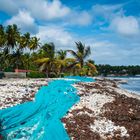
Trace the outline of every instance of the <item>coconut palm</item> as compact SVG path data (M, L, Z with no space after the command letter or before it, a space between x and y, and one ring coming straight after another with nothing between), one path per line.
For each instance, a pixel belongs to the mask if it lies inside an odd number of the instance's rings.
M11 55L9 55L8 49L7 49L3 48L5 49L0 53L0 62L4 62L2 63L0 63L0 69L4 69L10 66L11 64L11 57L12 59Z
M71 72L70 69L75 62L76 62L75 58L69 58L65 57L67 56L67 51L65 50L61 50L57 52L58 56L57 57L57 64L59 65L59 69L60 71L59 72L60 74L69 73Z
M6 29L6 45L9 51L14 49L18 42L17 41L19 40L20 34L19 30L17 26L18 25L12 24L14 25L8 25Z
M26 42L26 46L28 47L30 42L31 36L30 38L30 33L28 32L24 34L24 35Z
M8 26L5 31L5 27L1 25L0 26L0 50L1 54L0 58L0 62L4 62L2 63L1 64L1 68L2 66L4 70L5 68L10 66L11 64L11 60L12 58L10 54L9 53L9 46L7 46L9 42L8 43L8 39L11 40L7 37L9 36L10 36L10 35L6 33L6 30L8 29ZM10 28L12 28L12 26L9 27Z
M55 45L52 43L47 44L46 42L45 46L44 44L42 48L40 51L38 57L39 55L40 59L37 59L36 62L37 63L40 65L40 71L45 71L48 77L50 77L52 74L56 76L61 76L59 75L63 74L65 69L64 68L70 63L72 63L73 58L66 58L66 51L63 51L61 50L56 53L55 52Z
M76 60L76 64L79 63L80 63L81 69L84 65L84 61L91 53L90 47L88 45L87 47L83 44L80 42L76 42L76 46L77 50L76 52L72 50L68 50L68 53L69 51L72 55L72 57L73 55Z
M6 37L5 30L3 26L4 25L0 25L0 51L1 51L6 43Z
M29 53L25 53L25 54L21 56L22 67L23 66L27 71L29 69L30 63L31 62L30 59L30 54Z
M94 73L97 73L96 66L95 68L94 61L92 60L88 60L86 63L85 59L91 54L90 46L87 46L87 47L83 44L80 42L76 42L76 46L77 50L76 52L72 50L68 50L68 52L70 52L74 57L76 61L71 65L72 69L72 73L75 75L79 74L82 75L88 75L93 76Z
M67 52L66 50L60 50L56 53L58 54L58 57L60 60L64 60L66 58Z
M29 58L30 54L30 45L34 44L32 43L34 42L30 43L31 41L30 33L26 32L28 33L23 34L25 35L20 36L19 43L19 48L22 54L23 52L23 51L27 49L29 53L28 55L26 52L25 56L22 56L21 59L21 63L24 65L22 66L27 66L24 68L28 70L29 68L29 60L30 56Z
M30 40L31 40L30 35L28 32L23 35L21 35L18 41L19 45L19 48L23 50L24 49L29 48Z
M39 47L40 47L40 44L39 40L41 40L36 37L31 37L33 38L30 38L29 46L28 46L30 50L34 50L33 51Z
M15 68L18 69L21 64L22 66L22 55L23 53L21 49L17 49L14 53L13 51L12 57L13 59L12 60L15 65Z
M40 65L40 71L45 71L47 76L48 77L49 77L52 71L53 71L55 58L55 47L53 43L48 43L50 44L47 43L43 45L41 50L40 50L39 54L42 58L37 59L35 62Z
M91 76L96 75L98 72L95 65L94 64L90 62L86 62L86 65L84 65L88 68L87 69L86 73L87 71L86 75Z

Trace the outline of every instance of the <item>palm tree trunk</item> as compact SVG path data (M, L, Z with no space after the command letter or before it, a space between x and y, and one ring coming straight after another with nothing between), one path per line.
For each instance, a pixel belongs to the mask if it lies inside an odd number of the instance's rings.
M81 67L82 69L84 65L84 61L82 59L80 63L81 63Z

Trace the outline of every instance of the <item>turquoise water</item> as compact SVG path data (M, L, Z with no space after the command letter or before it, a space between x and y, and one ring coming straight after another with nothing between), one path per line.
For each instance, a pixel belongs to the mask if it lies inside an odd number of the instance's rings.
M91 78L84 77L80 77L76 76L77 77L66 77L67 80L62 79L50 81L48 86L43 86L38 92L35 97L35 101L29 102L10 108L2 110L0 110L0 133L3 137L6 140L68 140L70 139L67 133L62 124L61 119L74 104L80 100L79 96L76 94L77 90L71 85L77 82L91 82L95 81Z

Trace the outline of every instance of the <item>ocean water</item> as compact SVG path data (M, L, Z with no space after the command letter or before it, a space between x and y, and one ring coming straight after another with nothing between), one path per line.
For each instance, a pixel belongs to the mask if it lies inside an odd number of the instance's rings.
M127 90L131 92L133 92L139 95L140 95L140 77L107 77L110 79L121 79L127 82L128 83L120 84L120 87Z
M128 90L136 93L140 95L140 78L130 77L132 78L126 78L127 83L125 84L121 84L121 87Z

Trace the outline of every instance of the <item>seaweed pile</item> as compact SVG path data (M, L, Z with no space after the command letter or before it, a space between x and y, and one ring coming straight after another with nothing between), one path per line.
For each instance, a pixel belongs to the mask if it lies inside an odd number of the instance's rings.
M84 140L88 138L88 140L113 140L139 140L140 138L140 101L138 97L133 94L131 94L126 91L121 89L116 85L119 83L112 80L102 79L103 80L98 80L94 83L79 83L79 84L75 86L77 87L79 91L79 95L81 96L81 101L71 109L66 117L62 120L64 123L68 133L71 137L74 140ZM87 100L87 102L90 102L90 97L92 97L93 95L92 103L96 103L91 108L87 105L85 100ZM97 96L93 96L98 94L98 98L94 98ZM103 101L102 99L103 95L105 97ZM82 100L84 100L84 105L82 101Z

